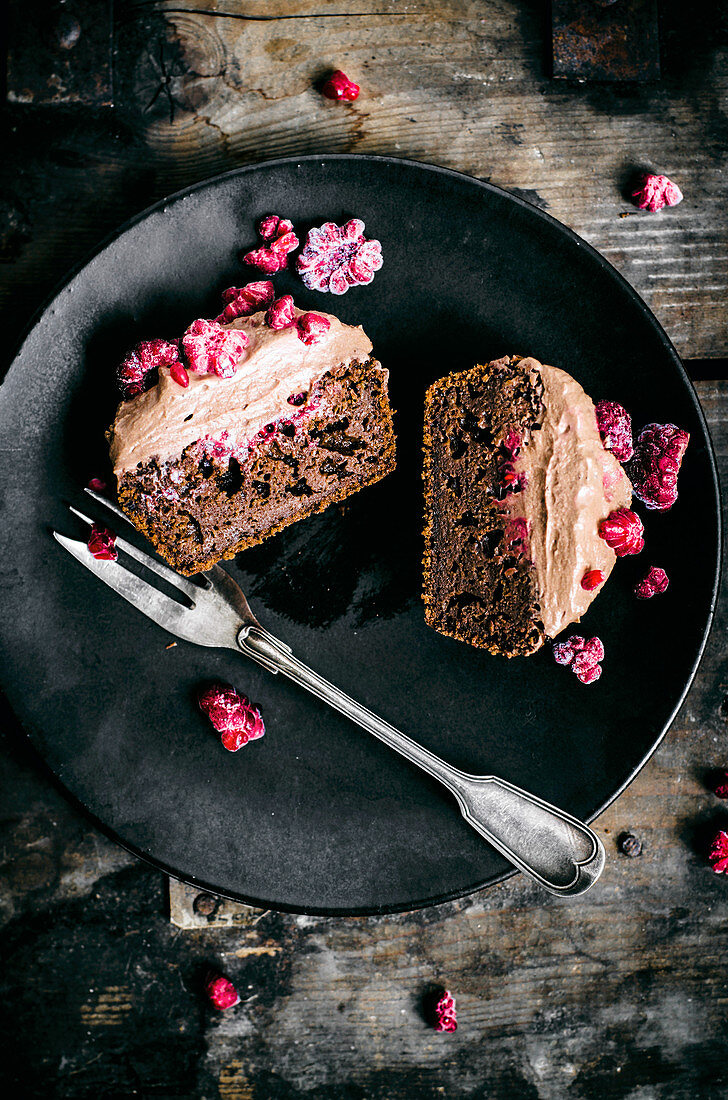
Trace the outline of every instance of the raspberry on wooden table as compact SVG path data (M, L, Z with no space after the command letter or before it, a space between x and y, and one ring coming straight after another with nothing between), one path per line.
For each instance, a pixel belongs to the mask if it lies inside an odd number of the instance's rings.
M240 1003L240 998L237 991L229 979L221 975L211 975L208 979L206 985L206 991L208 999L213 1006L222 1011L235 1006Z
M679 187L665 175L645 173L641 176L638 186L632 193L635 205L650 212L656 212L667 206L673 206L678 204L683 200L683 195Z
M347 101L352 102L356 100L360 93L360 86L348 78L346 74L340 70L335 70L325 82L321 88L322 94L327 98L337 101Z

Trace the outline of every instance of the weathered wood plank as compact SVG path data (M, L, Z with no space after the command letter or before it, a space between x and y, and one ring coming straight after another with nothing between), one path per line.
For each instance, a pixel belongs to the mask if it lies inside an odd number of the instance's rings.
M549 80L545 66L545 27L540 7L515 0L494 0L485 7L477 0L424 0L404 6L393 2L277 3L118 3L116 113L68 118L18 109L11 111L5 165L0 171L7 205L0 213L0 242L13 262L0 275L0 304L6 305L14 335L44 292L118 222L160 196L222 170L274 156L347 151L388 154L430 161L486 178L527 197L579 232L619 268L653 308L684 357L725 356L728 291L728 212L723 198L728 126L720 105L728 84L728 67L720 25L690 26L691 49L683 50L684 19L669 6L663 13L663 81L645 88L571 85ZM687 196L679 207L654 215L636 212L624 196L631 170L648 163L677 178ZM347 69L364 87L359 101L346 106L323 100L313 84L335 65Z

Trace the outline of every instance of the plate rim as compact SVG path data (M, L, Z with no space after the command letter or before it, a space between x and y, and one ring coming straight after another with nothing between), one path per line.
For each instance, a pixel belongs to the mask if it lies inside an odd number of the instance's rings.
M586 250L608 276L616 280L651 327L671 359L688 393L707 442L706 450L713 488L717 541L717 560L708 613L698 651L681 693L658 736L618 789L583 820L593 823L630 785L662 744L693 684L713 626L723 570L724 542L723 503L714 445L706 417L695 388L677 351L658 318L623 274L592 245L557 218L505 188L466 173L429 162L388 155L349 153L327 153L275 158L236 167L206 178L163 197L129 218L108 234L76 264L66 272L34 311L14 344L0 383L0 398L6 380L29 338L52 304L72 281L103 252L126 232L152 215L197 192L231 179L261 170L307 163L360 162L399 166L448 176L495 194L534 215L568 238L578 247ZM15 722L41 771L74 807L111 840L143 862L194 888L245 905L290 914L326 917L378 916L411 912L458 900L488 889L517 874L517 868L509 868L485 882L475 883L465 888L400 904L350 907L312 907L277 902L275 906L263 900L229 891L182 872L125 840L111 827L106 824L73 793L53 770L36 747L22 721L10 704L2 690L4 706Z

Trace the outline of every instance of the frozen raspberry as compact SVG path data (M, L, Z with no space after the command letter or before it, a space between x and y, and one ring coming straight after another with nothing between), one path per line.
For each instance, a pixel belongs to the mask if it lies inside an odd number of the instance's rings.
M327 318L312 312L307 312L298 317L296 324L298 337L305 345L309 346L318 343L324 338L325 334L330 329L330 322Z
M719 799L728 799L728 771L724 770L716 770L709 775L708 786Z
M457 1028L457 1016L455 999L451 993L447 990L443 990L434 1004L432 1009L433 1023L434 1030L438 1032L454 1032Z
M640 178L638 188L631 193L637 207L652 212L656 212L666 206L674 206L682 201L683 195L679 187L665 175L643 174Z
M601 570L595 569L585 572L581 580L581 587L586 591L592 591L599 587L605 581L605 575Z
M629 464L628 471L635 495L650 509L664 511L672 507L678 497L677 480L682 460L690 438L689 433L672 424L660 424L652 423L643 428L637 439L633 461Z
M360 93L360 86L349 79L344 72L336 69L326 81L321 88L322 94L327 98L338 101L348 101L352 102L356 100Z
M643 600L665 592L669 584L669 580L665 571L658 567L651 567L645 577L635 586L634 591L637 598Z
M92 555L99 560L108 560L113 561L118 559L118 552L115 547L116 537L115 533L112 531L94 524L92 528L87 542L87 546Z
M585 642L580 655L587 658L593 663L600 662L604 657L605 653L604 646L599 636L595 636Z
M369 284L383 263L380 241L364 238L364 223L358 219L352 219L340 227L331 221L309 231L305 245L296 262L296 269L307 288L340 295L345 293L351 286Z
M268 215L259 222L258 231L259 235L264 242L269 242L280 236L293 230L293 223L286 219L282 219L277 215Z
M90 479L88 483L88 488L101 493L105 491L107 487L107 483L99 478L95 477Z
M723 874L728 873L728 832L721 830L714 837L708 857L714 872L718 874Z
M287 398L287 402L292 405L298 407L304 404L306 400L306 392L302 392L297 394L292 395Z
M556 662L561 665L568 666L572 663L575 653L568 641L553 645L553 655Z
M235 330L225 330L215 321L198 319L189 326L182 338L182 346L190 368L198 373L212 373L224 378L230 377L235 374L238 362L248 343L248 338L245 333Z
M187 371L182 363L178 361L170 365L170 376L177 384L184 388L189 387L189 376Z
M554 645L553 650L554 658L558 664L570 667L580 681L586 684L594 682L601 676L602 670L600 663L604 656L604 645L597 636L587 640L581 636L573 635L564 642Z
M206 992L209 1000L213 1006L220 1010L224 1010L234 1006L240 1003L240 998L234 986L226 977L218 975L211 975L208 979L206 985Z
M600 678L602 673L602 666L598 663L593 663L585 658L585 654L580 654L576 656L572 665L572 670L580 681L585 684L591 684Z
M254 313L270 304L275 297L274 284L269 280L250 282L241 288L230 287L222 293L223 302L227 303L221 314L215 320L221 324L228 324L240 316L245 316Z
M287 265L288 259L288 254L296 249L299 243L291 222L273 215L266 218L260 223L259 232L265 243L262 247L253 250L243 255L243 262L255 267L267 274L273 274L284 269Z
M621 405L610 401L600 401L595 408L597 424L605 449L610 450L620 462L626 462L632 457L634 449L633 444L631 417Z
M598 532L600 536L615 552L618 557L637 554L644 548L644 528L640 519L632 510L625 508L620 508L610 513L608 517L600 522L598 526Z
M266 313L265 318L266 324L275 331L281 330L292 326L295 322L294 300L291 295L284 295L273 302Z
M240 695L229 685L216 684L202 692L198 699L199 707L206 715L216 731L220 733L223 746L230 751L237 751L250 740L258 739L264 735L265 728L260 712L246 696Z
M117 380L124 400L128 400L148 389L157 382L157 374L159 366L168 366L177 361L179 356L177 343L159 339L141 342L126 356L117 369Z

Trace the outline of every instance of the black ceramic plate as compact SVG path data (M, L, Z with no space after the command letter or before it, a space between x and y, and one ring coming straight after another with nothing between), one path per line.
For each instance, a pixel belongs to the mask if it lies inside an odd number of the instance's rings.
M338 298L306 291L292 274L277 278L302 306L334 310L345 322L362 323L391 374L391 397L398 414L399 467L387 481L239 556L230 568L262 621L323 674L434 751L467 771L498 774L588 820L624 787L660 740L692 680L711 618L717 582L720 534L716 472L703 416L675 352L641 299L599 255L562 225L503 191L449 171L385 158L336 156L282 161L230 173L159 204L128 225L70 280L35 321L0 391L4 504L1 554L5 691L30 740L68 791L125 846L176 876L226 895L281 909L344 914L407 909L467 893L503 877L508 864L465 824L450 797L382 745L302 691L233 654L180 643L167 651L168 636L105 588L51 540L49 527L80 534L62 502L82 499L81 486L106 467L103 431L115 408L110 374L123 349L140 338L178 335L193 317L216 315L221 288L246 281L238 251L254 244L257 218L275 210L300 228L357 215L383 244L384 265L372 284ZM636 423L673 420L691 432L677 505L666 515L646 514L647 549L639 558L622 560L582 625L585 632L602 636L606 650L603 679L588 688L555 664L548 648L529 659L500 660L426 629L420 601L421 515L420 459L423 394L428 383L445 373L514 351L558 365L575 375L595 399L614 398L630 408ZM229 680L260 704L268 728L265 738L230 756L209 731L194 702L197 687L214 677ZM672 580L667 595L639 604L630 591L650 563L664 567Z

